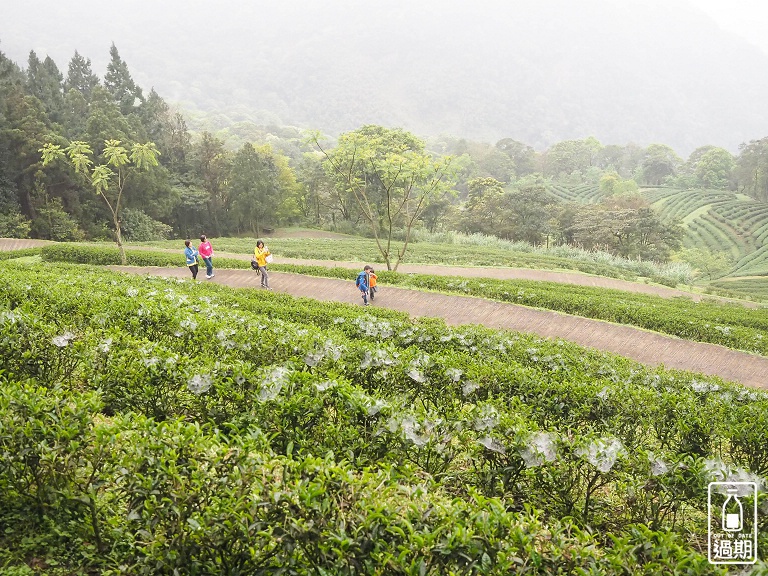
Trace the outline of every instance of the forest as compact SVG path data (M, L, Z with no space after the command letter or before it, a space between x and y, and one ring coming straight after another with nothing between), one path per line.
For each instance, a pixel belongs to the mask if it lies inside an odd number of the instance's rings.
M124 240L141 241L198 236L257 236L277 226L303 225L375 237L407 236L414 230L476 232L539 245L567 244L606 250L619 255L664 261L681 246L683 232L678 221L661 218L639 190L654 188L729 190L768 202L768 137L743 143L736 157L724 148L704 144L682 159L670 145L603 144L593 137L559 142L541 151L509 137L490 144L450 136L420 138L403 129L365 126L332 139L287 126L235 125L216 132L190 130L183 113L169 105L153 88L147 92L137 85L114 43L103 79L93 72L90 58L75 52L64 71L52 58L31 52L24 67L0 53L0 236L64 241L115 240L115 225ZM154 164L141 167L127 160L118 170L108 155L117 149L127 152L151 144ZM44 161L43 150L73 151L73 143L88 150L87 169L65 161ZM557 190L587 189L591 202L570 202ZM93 179L99 168L106 177L100 186Z

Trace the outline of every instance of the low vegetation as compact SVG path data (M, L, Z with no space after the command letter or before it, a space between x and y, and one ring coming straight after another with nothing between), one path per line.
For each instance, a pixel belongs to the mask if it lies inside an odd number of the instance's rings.
M556 341L474 327L451 329L436 321L413 322L400 314L176 280L121 275L83 266L25 266L4 261L0 289L0 452L5 455L0 475L0 567L22 573L32 564L51 574L78 572L119 574L184 572L194 565L199 574L248 573L281 569L286 573L529 574L592 574L725 573L705 559L707 483L715 479L759 479L768 475L766 395L711 378L644 368L627 360ZM760 546L768 545L763 517Z
M381 271L377 274L382 285L393 285L409 288L481 297L640 327L696 341L707 342L768 356L768 309L750 309L738 304L726 304L714 301L697 302L683 297L671 299L624 291L539 281L466 278L420 274L409 274ZM79 244L61 244L43 248L42 254L44 261L102 265L115 265L120 263L120 256L116 248L87 246ZM129 264L139 266L181 266L178 254L146 250L130 249L126 251ZM270 270L354 280L357 271L346 268L328 268L320 266L299 266L288 264L271 264ZM247 260L216 257L216 266L222 268L247 269L251 266Z

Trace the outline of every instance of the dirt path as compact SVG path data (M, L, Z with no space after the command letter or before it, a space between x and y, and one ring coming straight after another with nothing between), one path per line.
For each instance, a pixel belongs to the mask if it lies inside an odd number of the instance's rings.
M467 267L421 264L405 264L398 267L398 272L407 274L411 273L461 277L501 279L499 280L528 280L543 281L613 289L646 294L668 298L684 296L698 302L706 298L736 303L749 307L759 307L758 303L735 299L700 294L672 288L592 275L576 272L543 270L523 268L485 267ZM276 263L287 264L362 269L363 263L285 258L276 256ZM227 254L228 257L250 259L250 256L234 255Z
M573 271L554 271L523 268L483 267L468 267L420 264L404 264L399 267L398 272L405 273L433 274L432 275L510 280L516 279L553 282L585 286L599 287L653 295L668 298L683 296L699 302L704 298L741 304L747 307L756 308L762 305L749 301L706 295L666 287L586 274ZM285 264L362 269L362 262L286 258L276 255L276 263ZM0 251L11 250L46 245L52 242L41 240L24 240L0 238ZM219 252L219 257L246 260L251 260L251 254L242 254ZM178 250L154 248L149 249L178 254Z
M26 239L4 238L0 238L0 251L10 251L44 246L55 243L52 241L46 240Z
M438 294L384 286L377 296L374 305L402 311L412 316L440 317L450 325L476 324L537 334L544 337L565 339L587 347L618 354L647 365L685 370L719 376L724 379L759 388L768 388L768 359L711 344L688 341L632 327L476 298ZM353 283L349 281L273 272L269 275L273 290L300 297L311 297L319 300L360 304L360 299ZM249 270L221 270L209 281L237 288L258 288L259 278ZM186 268L123 267L111 266L112 270L169 277L191 278Z

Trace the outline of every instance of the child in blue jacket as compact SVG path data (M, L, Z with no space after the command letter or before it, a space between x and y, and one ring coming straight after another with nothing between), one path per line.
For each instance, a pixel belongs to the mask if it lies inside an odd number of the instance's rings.
M360 290L365 306L369 305L368 298L369 283L369 279L368 275L370 270L372 270L372 266L366 265L362 271L358 275L356 281L356 287Z

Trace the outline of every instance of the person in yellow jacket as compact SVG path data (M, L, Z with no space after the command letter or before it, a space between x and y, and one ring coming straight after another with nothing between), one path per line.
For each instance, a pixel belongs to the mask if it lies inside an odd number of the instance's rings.
M267 247L265 246L263 241L258 240L254 252L254 258L257 264L257 268L261 275L261 287L267 289L271 289L269 285L269 280L267 270L267 257L271 254Z

